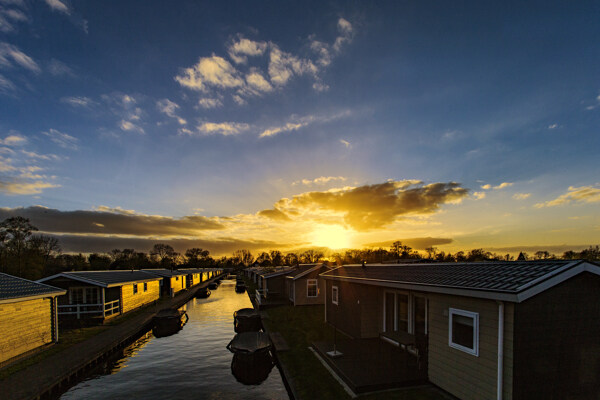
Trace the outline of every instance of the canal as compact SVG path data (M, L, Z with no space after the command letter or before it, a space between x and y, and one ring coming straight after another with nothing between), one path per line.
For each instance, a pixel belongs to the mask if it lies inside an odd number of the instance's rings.
M193 299L184 306L189 318L187 324L175 335L160 338L154 337L150 331L125 349L122 357L106 365L102 369L71 388L59 398L64 399L263 399L289 399L280 374L276 366L272 368L266 380L256 385L247 385L240 383L232 373L231 367L233 355L225 348L235 334L233 327L233 312L241 308L253 307L246 293L235 293L235 280L223 280L222 284L206 299Z

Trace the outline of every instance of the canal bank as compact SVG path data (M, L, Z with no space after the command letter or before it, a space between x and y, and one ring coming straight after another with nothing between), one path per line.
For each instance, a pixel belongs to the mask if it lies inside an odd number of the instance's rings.
M76 344L60 352L43 359L39 362L14 373L0 381L0 392L5 399L12 400L25 400L38 398L62 391L64 387L69 385L87 371L100 363L104 363L114 352L124 348L150 329L153 318L160 309L167 308L177 309L193 298L197 289L206 286L217 278L213 278L166 301L162 300L158 304L146 307L138 311L132 316L126 316L124 321L82 342Z

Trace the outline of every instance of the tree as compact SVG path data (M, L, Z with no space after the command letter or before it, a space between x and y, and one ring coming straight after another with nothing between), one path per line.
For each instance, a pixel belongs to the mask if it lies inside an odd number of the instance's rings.
M262 266L271 266L272 264L270 254L266 252L262 252L257 256L256 261L257 262Z
M108 255L93 253L88 256L88 261L91 270L104 270L108 269L111 263L111 259Z
M252 253L248 250L247 249L243 249L241 250L237 250L233 253L233 257L237 260L238 264L240 263L246 266L250 265L254 260Z
M284 262L285 265L291 266L295 265L299 263L299 258L297 254L292 252L293 253L288 253L285 255Z
M7 255L10 254L16 257L18 269L18 276L22 276L23 274L22 268L23 262L22 258L27 242L34 231L39 231L36 227L31 224L29 219L18 216L9 218L0 223L0 231L4 232L6 244Z
M425 249L428 255L428 259L430 259L435 258L435 257L437 253L437 248L436 248L432 246Z
M46 275L49 259L53 256L59 255L62 251L61 247L57 238L49 236L43 235L35 235L37 236L32 236L29 242L29 246L34 253L38 253L42 257L43 261L41 273L42 277Z
M278 266L283 265L284 261L283 255L280 251L276 250L271 250L270 253L271 264L274 266Z
M172 246L162 243L155 244L150 252L152 259L157 263L164 268L172 268L175 263L175 260L178 255L175 251Z
M323 252L317 250L311 249L310 249L303 252L300 256L302 262L307 263L316 263L324 256Z
M211 264L212 258L209 257L210 252L201 248L191 248L186 250L185 255L187 259L187 263L190 267L194 268L198 268L207 264Z

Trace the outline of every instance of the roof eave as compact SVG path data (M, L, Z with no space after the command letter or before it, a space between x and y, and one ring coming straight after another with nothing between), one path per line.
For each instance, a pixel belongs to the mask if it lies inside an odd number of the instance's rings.
M17 297L6 299L0 299L0 304L14 303L17 302L33 300L38 299L49 298L53 298L67 293L67 290L62 290L54 292L53 292L35 295L19 297Z

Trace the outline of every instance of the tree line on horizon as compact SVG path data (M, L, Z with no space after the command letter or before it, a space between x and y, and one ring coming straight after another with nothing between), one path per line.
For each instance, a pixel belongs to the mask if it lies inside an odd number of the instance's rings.
M442 262L513 261L514 257L509 254L501 255L480 249L474 249L467 252L459 251L453 254L440 251L434 247L427 248L424 255L399 241L393 242L389 249L350 249L325 256L324 252L318 249L309 249L298 253L292 252L283 253L279 250L263 251L255 257L250 250L242 249L234 251L231 256L213 258L208 250L200 248L189 248L183 254L176 252L170 244L156 243L148 253L136 251L132 249L115 249L105 253L92 253L88 255L63 253L59 241L56 237L34 233L39 230L30 223L29 219L18 216L6 219L0 223L0 272L33 280L66 271L81 270L115 270L149 268L208 268L212 267L240 269L254 264L266 267L322 262L332 265L354 264L363 262L372 263L392 262L397 260L420 259ZM582 259L593 261L600 261L600 246L596 245L578 252L569 250L558 256L547 251L538 251L531 255L521 252L517 260Z

